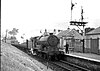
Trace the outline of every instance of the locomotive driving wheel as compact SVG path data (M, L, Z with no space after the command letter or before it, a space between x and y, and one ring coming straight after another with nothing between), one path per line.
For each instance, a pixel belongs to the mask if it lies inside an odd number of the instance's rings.
M58 56L56 55L54 55L54 60L58 60Z
M44 55L44 59L48 58L47 57L45 53Z
M52 57L49 55L47 55L47 58L50 62Z

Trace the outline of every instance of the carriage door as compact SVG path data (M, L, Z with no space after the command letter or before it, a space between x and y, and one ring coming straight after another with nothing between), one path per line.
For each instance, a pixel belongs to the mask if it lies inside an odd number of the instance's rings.
M99 47L99 40L97 39L91 39L90 44L91 48L91 52L94 53L98 53Z

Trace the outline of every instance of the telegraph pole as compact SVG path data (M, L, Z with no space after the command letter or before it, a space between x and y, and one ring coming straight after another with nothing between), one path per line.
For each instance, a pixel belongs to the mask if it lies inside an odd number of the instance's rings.
M8 30L6 29L5 41L5 44L7 39L7 34Z

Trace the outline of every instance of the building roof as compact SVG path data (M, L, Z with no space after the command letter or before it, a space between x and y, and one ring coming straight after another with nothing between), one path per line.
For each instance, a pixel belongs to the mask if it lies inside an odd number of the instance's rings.
M83 36L74 29L73 28L70 32L70 35L74 36L75 39L83 39Z
M76 39L83 39L82 35L80 34L74 29L70 30L72 29L68 29L68 30L63 31L58 34L57 36L60 37L74 37Z
M69 35L67 34L72 30L69 29L62 31L56 35L59 37L63 37L61 36L65 37Z
M87 33L86 35L89 35L100 34L100 25L99 27Z

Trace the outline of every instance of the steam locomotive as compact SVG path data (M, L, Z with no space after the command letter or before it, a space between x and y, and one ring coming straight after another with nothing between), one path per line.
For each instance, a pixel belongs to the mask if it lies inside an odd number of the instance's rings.
M53 34L53 33L48 34L50 35L45 35L34 39L33 44L34 42L34 49L33 50L36 54L36 55L49 60L60 60L64 54L64 52L59 50L60 46L60 41L58 37L54 35Z

